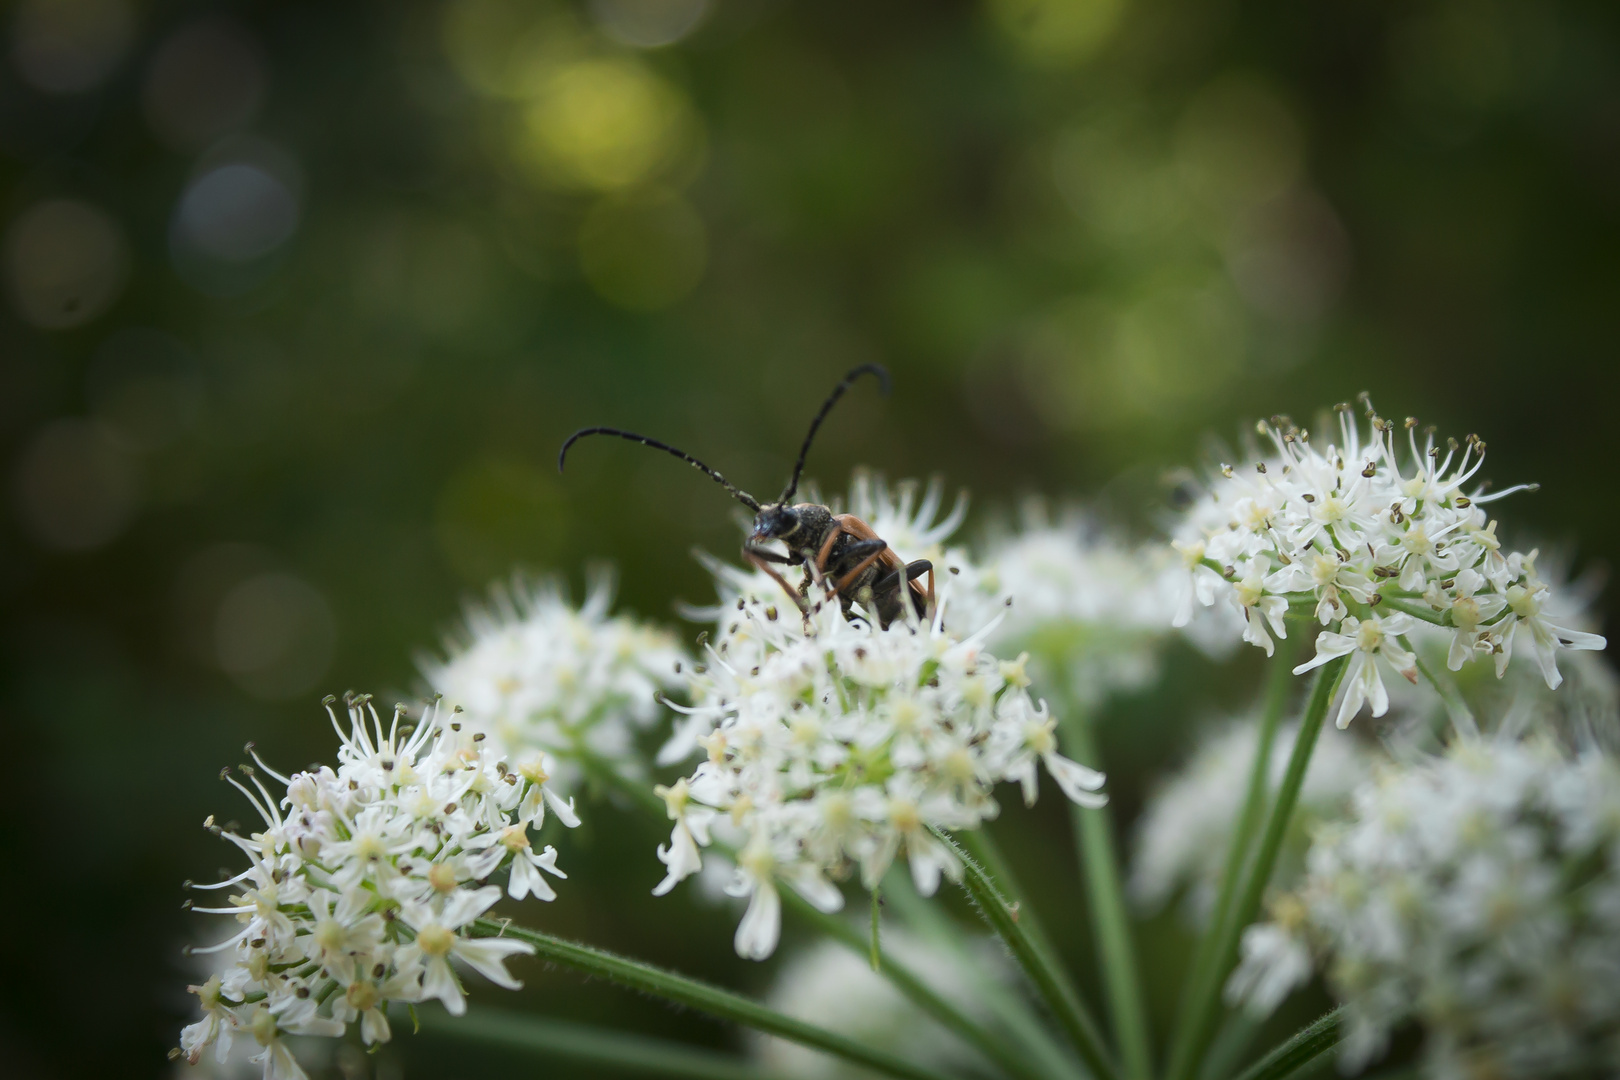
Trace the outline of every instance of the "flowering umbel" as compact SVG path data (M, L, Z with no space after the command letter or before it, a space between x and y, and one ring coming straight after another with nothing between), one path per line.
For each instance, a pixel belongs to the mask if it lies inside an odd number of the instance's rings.
M1449 636L1448 664L1455 671L1473 657L1490 656L1501 676L1516 648L1531 650L1550 688L1561 683L1555 656L1559 649L1602 649L1604 638L1554 624L1546 613L1552 590L1536 571L1537 553L1505 552L1484 505L1529 485L1489 493L1475 479L1484 463L1485 443L1475 436L1440 447L1429 433L1419 449L1414 418L1407 420L1402 441L1396 424L1367 409L1368 431L1365 441L1348 405L1340 405L1340 442L1320 447L1284 418L1258 427L1276 451L1249 470L1225 466L1188 512L1173 542L1186 565L1176 623L1185 624L1198 606L1227 602L1243 617L1243 638L1272 654L1274 639L1288 636L1284 618L1290 612L1311 612L1320 626L1314 658L1294 670L1302 672L1338 657L1350 657L1337 723L1343 728L1367 702L1378 717L1388 709L1385 669L1417 682L1418 665L1407 637L1424 622Z
M1620 1015L1620 763L1595 749L1570 757L1546 738L1460 740L1439 757L1386 769L1358 790L1350 819L1321 832L1308 856L1308 877L1298 890L1272 902L1272 921L1248 929L1243 940L1244 961L1228 985L1228 995L1266 1013L1320 964L1330 990L1346 1004L1344 1065L1354 1069L1381 1053L1395 1027L1415 1017L1427 1026L1427 1075L1523 1077L1612 1074L1620 1064L1615 1018Z
M246 1035L259 1042L266 1080L304 1076L282 1039L285 1034L339 1036L356 1021L367 1044L390 1039L386 1003L438 1000L454 1015L465 1011L465 992L450 960L460 961L504 988L520 986L504 968L504 959L533 949L512 939L469 937L469 926L495 903L503 890L487 880L505 868L507 894L549 900L555 895L544 875L562 877L553 847L534 851L528 830L541 827L549 806L565 824L578 824L572 806L548 790L540 767L513 770L485 749L485 738L464 728L458 717L431 707L413 728L400 705L387 725L363 696L350 699L347 731L327 704L340 740L337 765L281 776L253 755L258 768L242 767L246 782L224 775L252 804L264 826L244 836L208 822L209 828L247 854L251 865L228 880L199 888L225 890L226 903L192 910L232 917L238 929L225 940L194 952L218 956L216 974L191 990L199 996L204 1018L183 1030L180 1050L193 1064L213 1045L222 1061L233 1038ZM279 799L270 793L265 776L286 789Z
M466 708L468 723L497 741L501 751L519 758L543 750L555 764L555 783L568 791L587 756L627 775L640 776L643 770L635 746L635 735L658 717L655 693L678 685L677 671L685 654L670 634L625 615L610 615L614 590L611 575L597 574L584 603L574 608L555 581L530 582L518 578L509 589L495 589L491 605L468 610L465 633L450 643L448 660L426 659L420 664L431 686L450 704Z
M838 910L844 898L833 882L858 871L865 887L874 889L894 860L904 854L919 892L933 894L942 876L957 876L962 867L933 829L972 829L999 812L992 788L1004 779L1020 782L1027 802L1035 799L1040 762L1067 795L1082 805L1100 806L1103 776L1058 754L1054 718L1029 696L1023 658L1002 662L984 650L980 634L960 639L944 629L944 614L927 624L897 620L887 630L861 619L846 621L831 602L805 620L780 594L744 592L726 612L706 662L691 669L687 723L670 744L675 753L701 746L707 756L692 775L661 791L674 824L669 844L658 851L669 872L655 892L661 894L702 867L700 853L717 821L728 821L740 839L733 893L751 898L735 940L739 955L760 960L774 951L779 931L779 883L785 883L824 911Z

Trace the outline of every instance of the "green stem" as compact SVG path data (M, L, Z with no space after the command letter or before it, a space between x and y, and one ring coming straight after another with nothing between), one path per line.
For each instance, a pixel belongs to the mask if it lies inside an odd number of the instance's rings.
M874 886L871 892L870 937L869 941L870 959L871 968L875 972L882 973L882 956L880 936L881 886Z
M1078 991L1068 972L1057 958L1058 953L1037 912L1028 901L1029 894L1021 885L1015 873L987 828L982 827L957 834L952 839L975 858L988 877L1017 910L1015 917L1036 948L1044 952L1054 972L1063 983L1068 993L1078 999Z
M1275 738L1293 681L1288 650L1281 651L1271 659L1255 757L1250 770L1244 802L1234 826L1223 868L1217 898L1195 952L1188 982L1189 993L1182 1002L1182 1012L1178 1018L1178 1039L1190 1023L1193 1000L1190 990L1206 985L1216 958L1215 948L1219 929L1230 916L1254 834L1265 808L1270 782L1271 756Z
M932 989L924 979L892 956L884 958L880 973L911 1001L1018 1080L1039 1080L1039 1076L1014 1048L968 1016ZM818 910L789 886L778 890L784 906L805 922L855 951L871 957L871 941L844 918ZM663 801L647 786L624 777L607 763L591 757L583 757L587 770L604 785L621 792L660 818L666 817L667 811ZM714 844L724 853L731 855L724 845Z
M1022 922L1022 912L1006 899L984 868L948 834L936 829L935 834L963 863L963 886L987 922L1006 945L1039 993L1089 1070L1100 1080L1114 1080L1117 1073L1107 1054L1095 1023L1087 1013L1050 951L1037 943Z
M616 1074L640 1074L701 1080L768 1080L756 1064L738 1056L615 1029L539 1017L513 1011L478 1008L459 1018L432 1010L425 1012L423 1028L431 1034L542 1054L547 1058L610 1068Z
M1341 1006L1330 1012L1299 1032L1272 1051L1240 1076L1238 1080L1285 1080L1299 1075L1334 1049L1341 1041L1340 1022L1343 1010Z
M1190 987L1190 1008L1183 1018L1172 1052L1168 1080L1192 1080L1196 1062L1208 1040L1221 1007L1221 988L1237 957L1240 933L1256 917L1296 804L1314 748L1327 713L1347 666L1347 659L1340 656L1319 669L1285 774L1269 812L1255 857L1249 862L1237 900L1221 925L1212 927L1214 961L1202 972L1194 972L1199 981Z
M1040 1074L1029 1065L1018 1052L944 998L911 969L890 954L884 956L880 973L908 998L964 1041L977 1049L1011 1076L1024 1080L1040 1080ZM857 953L868 954L871 940L848 920L820 911L788 887L779 890L784 906L794 911L803 920Z
M932 950L948 955L970 982L973 994L1018 1043L1019 1060L1029 1059L1025 1072L1051 1080L1083 1080L1073 1055L1055 1037L1024 993L1009 993L998 966L994 975L986 970L983 951L973 947L979 942L969 940L956 920L916 892L906 867L893 867L884 882L886 905Z
M794 1041L904 1080L943 1080L943 1075L913 1064L887 1052L853 1041L843 1036L790 1017L727 990L638 961L540 932L481 918L473 924L473 935L483 937L503 936L531 944L542 959L727 1020Z
M1152 1071L1150 1045L1139 972L1124 897L1111 815L1108 807L1089 809L1070 803L1070 812L1103 966L1115 1038L1121 1057L1122 1075L1130 1080L1148 1080ZM1072 706L1063 722L1063 738L1072 757L1093 769L1102 767L1090 721Z
M1413 655L1419 672L1435 689L1441 698L1453 725L1459 734L1469 737L1477 737L1479 733L1478 725L1469 707L1454 683L1449 677L1433 670L1410 640L1403 639L1403 644Z
M1380 595L1380 606L1405 614L1424 622L1438 626L1447 626L1442 616L1426 603L1417 603L1385 594Z

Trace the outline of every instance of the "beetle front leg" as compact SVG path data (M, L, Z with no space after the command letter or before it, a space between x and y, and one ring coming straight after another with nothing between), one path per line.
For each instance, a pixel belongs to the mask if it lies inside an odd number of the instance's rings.
M779 564L794 565L797 560L791 557L785 557L767 549L758 548L748 542L743 545L743 554L750 563L770 576L794 602L802 614L809 614L806 602L770 563L774 562Z

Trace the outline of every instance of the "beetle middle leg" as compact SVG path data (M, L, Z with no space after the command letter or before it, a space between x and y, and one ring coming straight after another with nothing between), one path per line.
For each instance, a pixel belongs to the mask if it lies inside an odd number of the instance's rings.
M888 548L887 542L881 539L873 539L859 541L848 546L845 550L845 555L849 557L860 557L860 562L838 580L831 588L831 593L841 595L843 589L881 557Z

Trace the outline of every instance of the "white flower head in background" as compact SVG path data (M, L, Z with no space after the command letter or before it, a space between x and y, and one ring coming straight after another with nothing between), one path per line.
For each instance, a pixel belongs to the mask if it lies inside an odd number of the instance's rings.
M656 891L661 894L701 867L701 852L714 828L728 827L740 841L733 893L751 898L735 940L739 955L761 960L774 950L779 932L779 883L792 888L824 911L838 910L844 900L835 882L857 872L868 889L903 855L920 892L932 895L943 877L959 876L962 866L932 830L974 828L999 813L992 787L1002 781L1017 781L1030 803L1038 791L1037 766L1041 764L1068 797L1085 806L1101 805L1103 776L1060 755L1051 715L1028 694L1023 658L1001 662L983 647L982 634L961 638L945 630L949 595L932 623L896 621L887 629L841 616L835 602L822 605L806 620L772 583L769 589L736 597L704 662L691 668L687 717L667 748L675 759L700 746L707 757L688 778L661 790L674 825L669 844L658 851L669 872Z
M1342 1064L1352 1072L1381 1054L1394 1028L1413 1019L1423 1022L1430 1076L1541 1077L1585 1070L1608 1076L1620 1063L1614 1020L1620 1013L1620 762L1594 749L1571 756L1546 738L1459 740L1440 757L1385 768L1357 790L1350 819L1322 830L1308 856L1308 876L1296 892L1273 903L1273 920L1245 931L1242 963L1228 984L1228 997L1266 1013L1319 965L1347 1011Z
M1202 927L1211 914L1259 744L1260 720L1253 716L1220 729L1204 739L1189 761L1152 796L1139 822L1129 881L1130 898L1145 912L1158 911L1178 893L1182 895L1181 911L1191 924ZM1326 732L1315 747L1283 849L1270 883L1275 887L1292 888L1303 871L1304 854L1311 831L1322 822L1342 817L1349 809L1351 793L1371 772L1373 757L1353 736ZM1297 733L1297 725L1285 725L1276 733L1269 759L1269 781L1272 792L1281 783Z
M899 992L858 953L827 939L790 956L773 982L765 1002L779 1012L888 1049L918 1066L948 1070L977 1059L973 1050ZM999 948L959 952L885 926L882 937L883 952L913 970L936 993L978 1022L989 1020L985 987L1008 994L1005 954ZM757 1035L751 1040L754 1057L765 1074L802 1080L863 1080L870 1074L838 1058L774 1037Z
M210 828L249 857L249 867L222 882L194 888L222 891L225 903L191 910L233 917L236 931L219 943L190 952L215 958L215 974L193 989L204 1016L182 1032L180 1053L194 1063L212 1048L222 1062L236 1038L257 1042L266 1080L296 1080L304 1075L284 1041L286 1035L339 1037L355 1022L368 1045L391 1038L386 1004L439 999L453 1015L465 1012L465 991L450 961L457 961L505 988L519 987L503 965L507 957L534 951L521 941L471 935L471 925L501 897L501 886L482 883L505 868L510 896L555 897L545 875L562 878L553 847L535 853L528 830L542 827L548 807L566 824L578 824L572 808L534 779L493 756L483 735L465 729L455 715L431 706L413 727L400 705L386 725L365 695L349 699L347 730L327 703L341 743L336 765L282 776L253 755L258 768L241 767L246 784L227 773L224 777L249 800L263 825L245 835L208 823ZM266 778L286 789L282 798L271 794Z
M1160 649L1172 632L1173 609L1161 584L1167 562L1158 547L1143 548L1123 542L1086 513L1072 508L1054 518L1042 502L1025 502L1020 529L994 536L968 582L967 596L981 625L999 612L1003 614L988 643L1005 651L1030 650L1042 675L1066 681L1068 691L1090 705L1111 691L1132 689L1149 683L1157 673Z
M1184 559L1176 622L1185 625L1198 607L1229 606L1244 617L1244 639L1273 653L1274 639L1287 637L1286 613L1309 614L1320 624L1315 658L1295 669L1298 674L1341 655L1351 657L1337 723L1346 725L1365 703L1380 717L1389 707L1384 668L1415 681L1418 674L1407 637L1421 620L1449 636L1448 665L1455 671L1475 657L1491 657L1500 677L1516 649L1531 654L1550 688L1562 682L1555 657L1560 650L1602 650L1604 638L1555 623L1548 610L1558 600L1536 569L1537 552L1505 552L1484 506L1529 484L1487 494L1488 485L1476 479L1484 463L1485 443L1476 437L1439 446L1430 432L1419 449L1415 418L1402 425L1378 417L1368 405L1365 441L1348 405L1340 405L1338 443L1318 444L1284 417L1258 427L1276 451L1250 469L1225 466L1184 517L1171 543Z
M531 583L518 579L510 589L495 589L491 605L468 609L465 633L448 644L448 660L422 659L423 674L448 705L462 707L464 724L495 739L501 751L519 759L542 751L558 774L552 783L571 790L586 755L631 777L643 774L634 739L660 715L656 693L677 686L685 654L671 634L625 615L611 615L613 584L610 574L598 573L583 605L575 609L555 580Z

